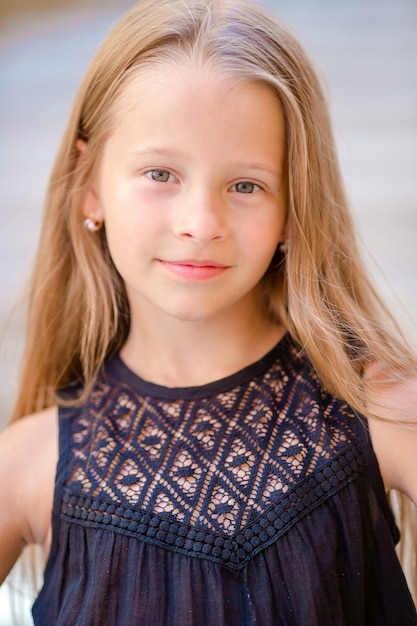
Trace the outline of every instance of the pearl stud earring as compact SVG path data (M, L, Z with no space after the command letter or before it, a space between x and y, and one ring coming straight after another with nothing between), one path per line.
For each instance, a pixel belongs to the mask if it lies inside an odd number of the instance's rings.
M94 233L98 231L102 228L103 224L103 221L96 221L88 217L85 219L83 224L85 229L89 231L90 232Z

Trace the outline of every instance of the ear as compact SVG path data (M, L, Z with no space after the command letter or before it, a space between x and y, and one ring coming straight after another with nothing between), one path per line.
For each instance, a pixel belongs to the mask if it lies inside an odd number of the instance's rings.
M104 214L96 187L93 182L88 188L84 196L82 207L83 215L85 218L89 218L94 222L104 222ZM76 145L78 152L78 160L80 161L86 158L88 150L88 143L81 139L78 139Z
M98 195L96 190L93 185L88 188L84 196L82 205L82 209L84 218L90 218L94 222L98 223L104 221L104 212Z
M286 208L286 214L285 219L282 230L280 240L284 243L288 242L290 238L290 234L289 232L290 230L288 222L288 208Z

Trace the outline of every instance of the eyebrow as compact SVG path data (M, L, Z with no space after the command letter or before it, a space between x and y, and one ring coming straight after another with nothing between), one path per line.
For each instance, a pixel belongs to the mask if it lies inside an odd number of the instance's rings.
M236 163L238 167L246 168L263 172L274 176L280 179L282 178L282 172L278 168L275 170L271 169L270 165L265 164L257 162L249 162L243 161Z
M151 147L144 150L135 151L129 152L129 156L136 158L153 155L167 157L176 157L181 156L181 151L171 150L167 148L156 148L158 147L153 148Z
M151 147L143 150L133 151L129 153L129 156L133 158L140 158L150 156L152 155L171 158L182 157L183 153L179 150L173 150L166 148ZM277 170L271 169L270 165L259 162L239 161L235 165L240 168L246 168L262 172L271 175L280 180L281 180L283 176L281 171L277 168Z

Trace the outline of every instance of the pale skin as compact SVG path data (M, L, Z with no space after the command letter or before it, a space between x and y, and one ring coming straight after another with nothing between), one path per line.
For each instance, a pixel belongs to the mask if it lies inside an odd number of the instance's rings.
M132 313L131 332L120 356L132 370L149 381L168 386L194 386L220 379L259 359L278 342L286 330L265 318L259 306L258 284L269 265L278 243L285 240L286 203L285 170L285 136L282 112L274 95L263 86L244 83L234 84L209 73L185 67L169 74L166 70L141 77L122 104L114 132L105 145L101 167L88 192L83 207L84 216L105 221L109 247L115 263L126 284ZM47 558L51 539L51 516L58 449L57 407L53 407L12 424L0 437L0 582L4 580L25 545L41 545ZM377 366L366 374L370 383L369 405L398 405L398 414L385 417L415 419L416 430L371 421L369 426L373 444L387 488L398 488L417 502L417 379L372 391L372 382L382 374ZM80 158L88 158L88 146L79 141Z

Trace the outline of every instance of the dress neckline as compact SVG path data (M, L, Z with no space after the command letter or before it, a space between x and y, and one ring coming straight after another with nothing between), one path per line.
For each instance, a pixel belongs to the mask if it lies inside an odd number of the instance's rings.
M262 357L254 362L230 375L215 381L198 386L170 387L150 382L142 378L130 369L124 362L119 354L114 355L105 367L105 375L114 378L119 382L127 385L140 394L159 398L172 399L188 399L201 398L228 391L239 385L245 384L254 378L262 374L278 359L287 354L293 345L289 333L286 333L271 350Z

